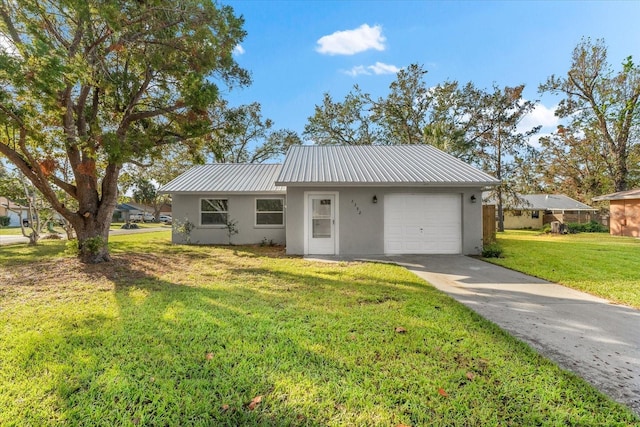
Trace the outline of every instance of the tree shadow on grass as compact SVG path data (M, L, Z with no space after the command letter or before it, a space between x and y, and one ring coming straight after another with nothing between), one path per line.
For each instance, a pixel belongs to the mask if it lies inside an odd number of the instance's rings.
M122 261L107 271L91 266L84 267L91 276L102 274L115 285L114 293L118 314L113 318L86 317L82 334L74 325L68 325L61 333L74 343L66 357L69 366L76 374L62 378L57 388L65 409L66 418L75 423L108 424L116 420L145 424L287 425L323 425L334 417L357 417L338 402L328 408L318 405L323 396L330 397L325 385L342 377L343 363L324 356L311 348L308 337L297 336L300 330L283 326L278 306L283 307L282 298L242 287L242 279L232 286L223 287L175 284L146 273L152 257L145 256ZM300 383L311 402L303 398L299 407L285 390ZM259 394L265 398L254 411L246 405ZM351 383L352 392L365 395L374 392Z
M336 273L334 267L303 263L304 269L282 271L253 265L238 267L226 252L211 260L216 269L231 269L230 277L220 282L190 271L190 264L180 265L179 258L137 253L119 257L109 266L79 266L86 279L112 290L95 295L86 309L72 316L60 315L60 326L34 347L33 353L58 369L54 389L62 421L74 425L282 425L369 424L377 420L384 424L452 424L483 415L468 405L468 381L455 379L446 389L460 388L447 402L436 392L448 374L478 368L478 360L464 352L476 346L467 329L480 333L486 326L460 306L422 307L417 321L409 306L448 298L424 284L424 295L417 293L419 279L397 286L373 274L358 274L358 285L344 283L351 276ZM534 424L537 408L528 395L504 377L497 366L482 371L488 378L471 386L482 389L487 424L498 411L504 423ZM451 346L451 337L458 337L461 357L449 358L442 349ZM393 332L397 322L412 322L407 335ZM481 337L485 339L504 339L496 327ZM491 396L504 392L511 402L508 408ZM578 388L573 379L558 371L559 381ZM252 411L248 404L258 395L264 398ZM177 280L161 279L173 270L178 270ZM525 356L538 369L536 355L524 352ZM522 409L510 416L507 410L518 406ZM184 281L178 276L194 273L194 277ZM564 410L559 402L558 415Z

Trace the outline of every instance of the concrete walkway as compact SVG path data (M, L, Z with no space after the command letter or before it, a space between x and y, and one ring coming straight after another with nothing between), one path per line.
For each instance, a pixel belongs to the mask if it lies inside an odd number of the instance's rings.
M603 299L468 257L452 255L421 256L415 255L384 257L359 257L358 260L389 262L403 266L433 285L528 344L563 368L575 373L615 400L630 407L634 412L640 415L640 310L613 304Z

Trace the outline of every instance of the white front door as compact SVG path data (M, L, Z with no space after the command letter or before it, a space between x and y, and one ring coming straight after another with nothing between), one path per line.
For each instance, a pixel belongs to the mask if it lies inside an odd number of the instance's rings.
M335 216L336 210L335 195L331 194L309 194L307 202L308 209L307 222L307 237L308 241L307 250L307 254L328 255L332 255L336 253L335 246L336 239L335 232Z

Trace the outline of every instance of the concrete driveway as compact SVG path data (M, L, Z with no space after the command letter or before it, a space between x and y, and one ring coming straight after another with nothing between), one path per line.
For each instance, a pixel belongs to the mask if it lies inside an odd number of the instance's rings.
M389 262L403 266L526 343L565 369L575 373L615 400L630 407L635 413L640 414L640 310L613 304L603 299L475 259L457 255L403 255L384 257L357 257L358 260Z
M387 257L393 262L403 266L531 346L562 367L577 374L617 401L628 406L640 415L640 310L613 304L603 299L556 284L548 282L469 257L444 255L440 256L413 256Z

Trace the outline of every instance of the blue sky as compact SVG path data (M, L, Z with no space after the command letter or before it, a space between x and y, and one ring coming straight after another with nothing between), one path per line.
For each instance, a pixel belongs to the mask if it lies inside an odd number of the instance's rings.
M617 70L624 57L631 55L640 62L640 1L581 2L577 1L550 2L504 1L497 2L463 1L227 1L221 0L245 18L246 37L236 55L238 63L252 73L253 84L246 88L236 88L224 94L232 105L254 102L262 103L263 116L274 120L276 129L287 128L301 133L316 104L321 103L323 92L330 92L335 100L342 100L355 84L376 97L386 95L397 70L412 63L422 64L428 71L426 82L430 87L450 79L465 83L471 80L477 87L488 88L494 83L500 86L526 84L525 97L532 100L541 99L541 104L530 117L531 125L543 124L543 134L552 131L557 123L552 111L559 99L537 93L538 85L552 74L565 74L570 64L572 50L582 37L604 38L609 48L609 60Z

